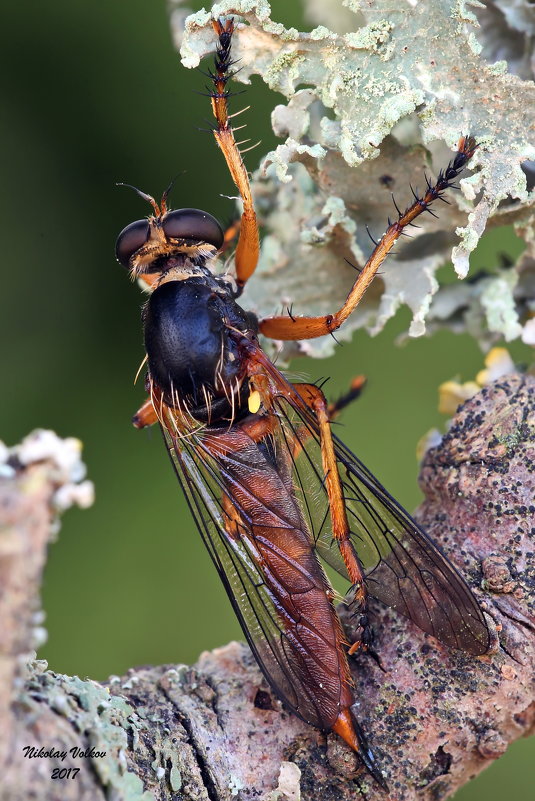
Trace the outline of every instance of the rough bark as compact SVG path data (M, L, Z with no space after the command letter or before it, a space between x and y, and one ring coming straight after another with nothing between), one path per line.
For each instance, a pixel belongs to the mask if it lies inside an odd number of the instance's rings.
M202 655L195 666L142 667L102 684L49 672L42 661L27 662L46 548L56 514L52 501L59 487L48 461L14 466L13 476L0 479L0 768L2 801L21 799L144 799L299 799L350 799L359 789L372 799L386 796L361 768L357 757L337 738L311 729L284 710L265 683L247 647L236 643ZM354 661L358 717L387 776L393 799L443 799L503 754L510 742L533 731L535 714L533 675L535 637L533 540L535 533L535 378L513 374L483 389L460 409L440 445L427 453L420 480L426 497L416 516L470 582L485 608L496 637L495 650L479 660L448 650L387 609L374 606L372 610L384 672L370 659L361 656ZM58 750L94 748L90 757L27 758L22 751L27 745ZM72 781L51 781L53 768L81 768Z

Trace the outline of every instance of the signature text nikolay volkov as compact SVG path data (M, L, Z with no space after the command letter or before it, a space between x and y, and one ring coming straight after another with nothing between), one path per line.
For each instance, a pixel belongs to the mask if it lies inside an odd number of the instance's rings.
M22 750L26 758L57 759L63 761L70 755L73 759L82 758L90 758L88 759L102 758L106 756L106 751L99 751L92 747L84 749L75 746L68 750L61 750L53 748L26 746Z
M84 749L76 746L69 749L50 748L30 746L25 746L22 750L25 758L32 759L45 759L58 760L62 762L66 760L69 754L72 759L96 759L106 757L106 751L99 751L93 747ZM54 767L51 771L50 779L75 779L80 771L80 767L74 767L64 768Z

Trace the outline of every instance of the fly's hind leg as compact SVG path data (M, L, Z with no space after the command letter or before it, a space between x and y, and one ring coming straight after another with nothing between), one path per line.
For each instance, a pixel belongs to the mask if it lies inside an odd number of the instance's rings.
M339 397L336 401L332 402L327 405L327 413L330 422L335 421L341 412L351 403L359 397L366 382L366 377L362 375L357 375L351 382L349 389ZM294 459L298 456L307 440L311 437L313 432L304 424L298 427L296 440L293 447L292 456ZM305 390L310 387L312 392L318 388L314 385L308 384L297 384L291 384L299 394L301 388Z
M319 428L323 470L325 477L325 485L329 502L333 537L337 543L350 580L352 584L352 592L351 606L354 606L358 624L355 640L349 649L349 654L352 655L361 648L374 654L371 650L373 635L367 616L367 593L363 570L351 539L351 532L347 516L342 485L338 468L330 426L332 417L341 408L353 399L356 392L360 394L361 382L336 404L329 406L321 390L314 385L306 384L296 385L295 388L308 406L312 409L318 423Z
M333 533L333 537L337 542L348 574L352 583L352 596L351 605L355 604L358 617L358 626L354 635L354 641L348 650L348 655L352 656L360 649L371 655L383 670L380 659L372 647L373 639L373 632L367 618L367 593L363 571L350 537L350 530L346 512L341 481L338 469L330 427L331 420L336 416L338 412L359 395L365 380L361 375L353 381L349 391L333 404L328 404L321 390L314 385L304 384L292 385L313 411L320 429L320 441L326 489L328 495ZM388 792L388 786L356 719L349 707L342 710L332 730L343 738L359 755L368 770L384 790Z

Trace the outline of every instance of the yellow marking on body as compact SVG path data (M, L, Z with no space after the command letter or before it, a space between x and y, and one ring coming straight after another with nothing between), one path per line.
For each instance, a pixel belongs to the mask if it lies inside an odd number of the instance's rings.
M254 391L250 393L248 400L248 408L250 413L253 414L257 413L259 411L261 403L261 398L260 394L258 390L254 390Z

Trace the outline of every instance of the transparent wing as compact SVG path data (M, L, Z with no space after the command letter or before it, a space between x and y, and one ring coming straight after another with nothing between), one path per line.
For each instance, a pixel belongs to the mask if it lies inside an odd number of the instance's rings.
M439 549L403 508L393 499L373 475L335 435L334 444L353 543L366 576L366 585L369 594L409 618L422 629L448 646L476 655L486 653L490 643L489 632L479 605L465 581ZM349 579L344 563L331 534L328 500L323 478L318 426L313 415L298 405L278 397L277 405L288 448L298 439L299 448L293 447L293 465L295 493L320 556L341 575Z
M321 634L312 627L289 625L288 617L277 596L270 588L262 562L258 540L258 524L254 525L237 498L238 493L232 489L236 479L231 468L227 472L220 462L204 445L202 435L174 436L171 420L161 428L170 457L196 523L225 588L249 644L267 680L281 700L306 722L324 729L329 728L337 717L339 697L339 665L320 665L333 684L334 711L330 714L325 696L320 699L307 678L311 671L310 666L321 646L325 646ZM263 454L264 447L251 442L251 450L226 455L236 465L246 469L252 484L261 477L262 470L273 481L273 466ZM256 517L282 515L280 522L283 536L288 526L283 514L274 502L273 509L258 508ZM308 577L303 569L303 581Z

